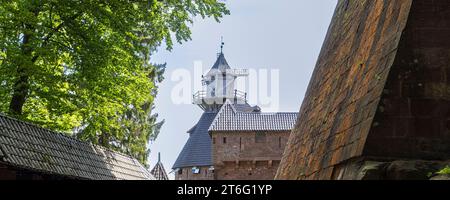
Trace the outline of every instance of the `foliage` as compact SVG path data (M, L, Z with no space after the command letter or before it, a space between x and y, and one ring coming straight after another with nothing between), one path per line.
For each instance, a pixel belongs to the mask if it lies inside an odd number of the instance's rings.
M151 114L158 75L160 69L149 63L149 57L164 40L169 50L172 46L172 35L178 43L189 40L191 32L189 28L194 16L213 17L218 21L224 14L230 14L224 4L213 0L105 0L101 1L83 0L0 0L0 112L35 123L50 129L76 135L81 139L112 148L137 156L143 163L147 158L147 140L152 138L161 124L156 122L156 116Z
M437 174L444 175L450 175L450 166L447 166L447 167L443 169L438 172L437 173Z
M154 109L153 102L148 101L141 105L133 105L128 108L125 112L118 120L124 125L118 130L113 131L120 131L125 133L121 143L111 146L120 151L127 152L144 163L145 164L150 151L147 147L147 142L150 141L155 140L159 133L164 121L157 122L158 114L152 114L152 110ZM154 73L149 76L153 78L155 84L163 81L163 75L166 67L166 63L162 65L154 65ZM155 86L151 92L153 96L157 96L157 87Z

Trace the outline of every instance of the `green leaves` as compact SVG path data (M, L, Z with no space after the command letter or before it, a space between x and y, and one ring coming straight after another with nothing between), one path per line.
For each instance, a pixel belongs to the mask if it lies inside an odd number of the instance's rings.
M450 175L450 166L448 166L438 172L437 173L437 174L444 175Z
M162 124L156 120L157 115L152 114L154 97L157 93L157 83L161 82L165 65L154 66L149 64L150 56L162 42L166 41L168 50L172 48L172 34L179 43L191 39L189 27L194 16L213 17L218 21L222 16L229 13L224 4L213 0L160 0L132 1L110 0L106 1L76 0L19 0L15 1L0 0L0 112L13 114L17 117L40 125L50 129L76 135L79 138L133 155L145 164L148 154L148 141L156 136Z

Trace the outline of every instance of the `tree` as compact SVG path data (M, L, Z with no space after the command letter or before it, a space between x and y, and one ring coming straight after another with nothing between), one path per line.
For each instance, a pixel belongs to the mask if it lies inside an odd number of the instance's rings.
M141 105L130 105L123 115L119 117L119 121L122 125L120 129L116 129L112 131L125 133L120 143L116 143L110 146L117 150L128 153L139 160L146 165L146 161L149 154L150 150L147 146L148 141L154 141L158 135L163 124L164 124L164 120L157 122L158 114L153 114L152 111L154 108L152 101L148 101ZM153 96L157 96L157 83L162 82L164 78L163 75L166 67L166 63L161 65L154 65L153 71L149 76L155 85L151 92Z
M212 17L218 21L224 15L229 13L224 4L213 0L105 0L101 1L83 0L0 0L0 112L41 125L46 128L75 135L81 139L112 148L140 157L141 162L145 162L148 141L158 128L154 115L150 115L156 90L157 67L149 63L149 57L163 41L170 51L172 45L172 35L179 43L191 39L189 25L193 23L193 16Z

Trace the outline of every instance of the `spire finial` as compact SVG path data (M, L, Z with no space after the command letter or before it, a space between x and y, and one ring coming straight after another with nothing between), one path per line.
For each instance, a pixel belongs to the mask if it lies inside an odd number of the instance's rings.
M158 162L162 161L161 160L161 155L159 151L158 153Z
M221 38L221 52L219 53L223 54L223 50L224 44L225 44L223 40L223 35Z

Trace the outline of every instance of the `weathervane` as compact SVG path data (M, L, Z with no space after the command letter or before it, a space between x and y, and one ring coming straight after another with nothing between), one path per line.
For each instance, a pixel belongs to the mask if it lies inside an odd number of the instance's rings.
M223 49L224 45L225 44L223 40L223 35L221 38L221 55L223 53Z

